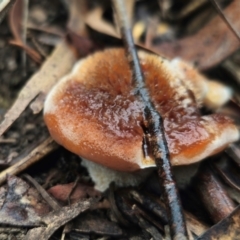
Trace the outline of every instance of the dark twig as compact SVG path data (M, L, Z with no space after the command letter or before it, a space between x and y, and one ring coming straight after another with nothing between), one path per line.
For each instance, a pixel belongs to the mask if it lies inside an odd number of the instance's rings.
M23 177L29 181L37 190L41 195L46 202L51 206L53 210L60 210L61 206L54 200L40 184L34 179L29 175L27 174L23 174Z
M236 30L234 28L225 15L218 3L214 0L210 0L213 5L219 14L220 16L232 32L236 37L238 40L239 42L240 40L240 36Z
M110 185L110 189L108 191L108 199L110 203L112 212L113 212L115 216L119 221L122 225L127 226L129 226L129 223L127 219L125 219L117 206L117 205L114 193L114 189L113 185Z
M118 23L121 29L121 35L125 45L126 55L132 70L132 77L133 85L135 86L136 94L142 101L144 105L144 129L147 134L150 135L149 141L151 146L153 156L154 156L160 180L160 184L163 190L163 197L165 201L168 213L171 235L173 239L188 239L185 222L181 206L177 189L173 178L169 156L169 152L164 133L163 124L163 120L159 113L156 111L146 88L137 53L132 35L130 20L126 14L125 0L112 0L113 6L115 7Z

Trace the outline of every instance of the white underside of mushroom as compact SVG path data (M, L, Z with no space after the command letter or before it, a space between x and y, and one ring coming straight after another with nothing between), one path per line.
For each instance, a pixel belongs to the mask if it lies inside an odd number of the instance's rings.
M81 158L82 160L82 165L87 168L89 174L92 180L95 184L95 189L99 191L103 192L108 189L109 185L114 182L116 186L120 187L135 186L136 186L143 182L150 174L155 169L153 168L147 168L140 171L134 172L122 172L111 169L83 158Z
M137 172L122 172L111 169L98 164L88 160L82 158L82 165L87 169L90 176L95 185L95 189L101 192L105 191L109 188L110 184L114 182L116 186L121 187L137 186L146 180L151 174L155 168L147 168ZM197 172L199 166L199 163L183 166L178 166L173 168L174 177L176 181L179 188L183 188L189 184L192 178Z

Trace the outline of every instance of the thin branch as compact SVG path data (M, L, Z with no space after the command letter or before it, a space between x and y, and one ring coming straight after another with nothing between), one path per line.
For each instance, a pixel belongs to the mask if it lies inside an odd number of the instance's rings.
M53 140L51 137L49 137L38 146L34 149L25 157L24 157L17 162L16 163L0 173L0 185L4 182L6 181L8 175L15 175L20 173L26 169L28 167L40 160L44 156L56 149L58 146Z
M156 110L153 104L146 88L137 53L132 35L130 20L126 14L125 0L112 0L113 5L115 8L119 25L121 29L121 35L125 45L126 55L132 70L132 79L135 89L135 93L142 101L144 105L145 131L150 137L150 143L153 156L154 156L160 180L160 184L163 191L163 197L165 201L168 212L171 235L173 239L182 239L180 240L188 239L185 222L180 202L178 193L172 173L169 155L169 152L165 137L163 125L163 120L159 113Z
M237 31L236 31L232 25L226 17L224 13L218 3L214 0L210 0L213 5L219 14L220 16L232 32L236 37L238 40L239 42L240 40L240 36Z
M49 205L53 210L57 211L61 209L61 207L53 197L51 197L47 191L33 178L28 174L23 174L23 177L33 185L42 197Z

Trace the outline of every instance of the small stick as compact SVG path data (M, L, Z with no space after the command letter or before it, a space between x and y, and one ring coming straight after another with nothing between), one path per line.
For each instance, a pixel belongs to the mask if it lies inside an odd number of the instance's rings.
M0 185L7 180L7 175L15 175L20 173L28 167L40 160L44 156L56 149L58 146L53 140L51 137L48 137L47 139L34 149L25 157L21 159L13 165L8 168L0 173Z
M36 189L42 197L49 205L52 209L56 211L61 209L61 207L54 198L50 196L46 190L33 178L28 174L23 174L23 177L31 183Z
M121 29L121 35L124 42L126 54L132 71L132 80L135 87L135 94L140 97L144 105L144 114L146 131L150 136L150 143L153 156L154 156L160 180L160 185L163 190L163 197L166 204L167 212L168 212L170 229L172 239L176 239L180 240L188 239L187 231L182 209L180 202L178 193L172 172L171 167L168 148L165 137L163 125L163 120L159 113L156 110L153 104L146 88L137 53L132 35L131 26L130 21L126 15L125 1L121 0L111 0L116 11L118 23Z

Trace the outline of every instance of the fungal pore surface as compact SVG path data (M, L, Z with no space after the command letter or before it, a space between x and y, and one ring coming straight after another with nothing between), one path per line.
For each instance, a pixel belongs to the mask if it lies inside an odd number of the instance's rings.
M110 49L96 53L78 62L71 73L60 80L56 86L50 92L45 102L44 113L44 118L51 135L58 143L81 157L116 171L133 172L141 169L155 166L155 162L146 146L144 134L142 127L143 119L143 105L134 92L129 65L122 48L117 49ZM140 63L149 93L156 108L164 119L164 127L166 138L170 152L170 158L172 165L184 165L197 162L222 150L230 143L237 140L239 136L238 130L230 118L220 114L215 114L204 116L200 115L199 109L203 104L214 103L208 106L214 108L219 107L230 98L231 92L228 88L216 82L213 88L218 88L224 100L216 101L216 94L212 87L212 83L207 80L188 64L178 60L171 61L139 50Z

